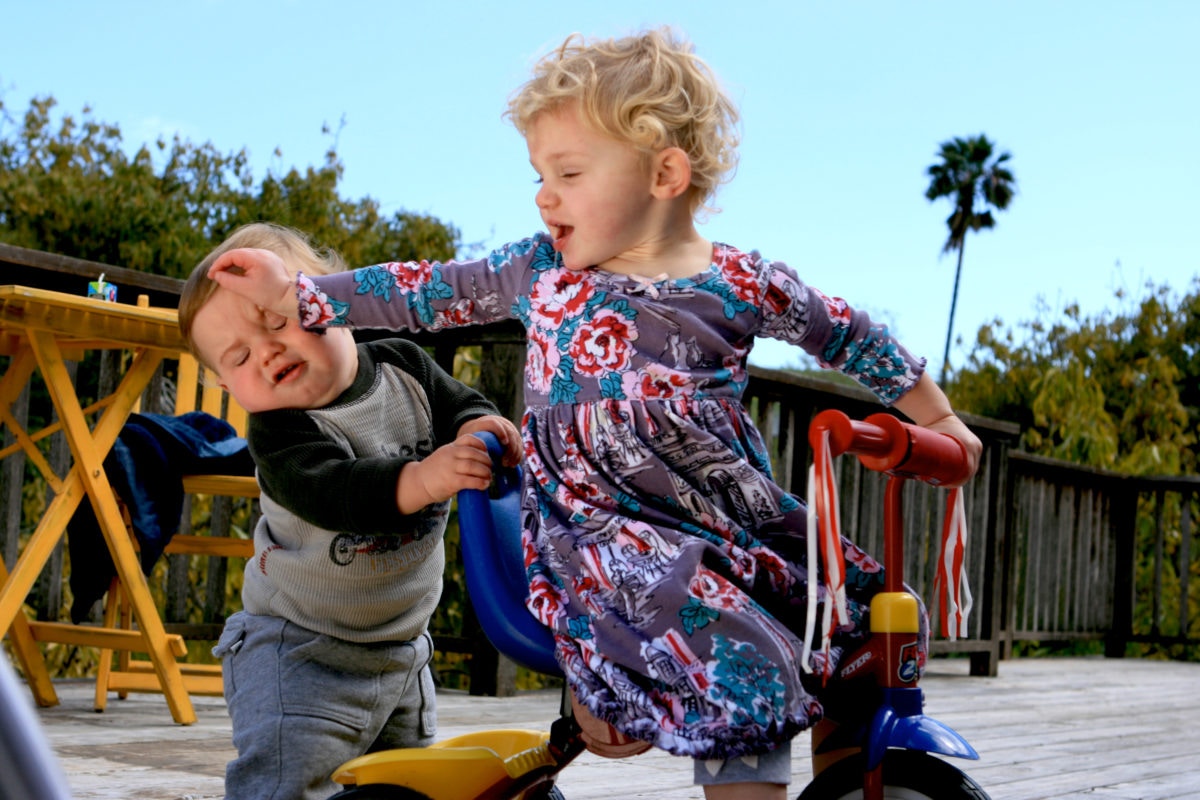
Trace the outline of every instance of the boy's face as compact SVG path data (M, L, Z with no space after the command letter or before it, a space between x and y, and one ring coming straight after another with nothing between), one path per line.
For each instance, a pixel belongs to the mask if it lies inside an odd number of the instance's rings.
M659 237L659 218L650 210L652 179L646 157L631 145L601 134L585 122L573 103L541 114L532 121L525 134L531 163L541 179L536 199L543 221L554 238L554 245L567 269L580 270L592 266L603 266L616 257L636 258L639 249L653 244Z
M192 334L197 353L216 370L222 385L247 411L252 413L286 408L305 409L326 406L351 385L357 371L357 351L349 329L329 329L323 336L306 331L297 322L261 309L242 297L219 287L195 316Z

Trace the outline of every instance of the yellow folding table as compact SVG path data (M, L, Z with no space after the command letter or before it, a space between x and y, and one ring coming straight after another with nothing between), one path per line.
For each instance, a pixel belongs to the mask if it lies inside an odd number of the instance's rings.
M0 458L21 450L45 478L55 495L9 574L0 561L0 631L6 631L38 705L49 706L59 702L37 642L46 641L147 653L175 721L189 725L197 720L176 658L187 654L182 637L166 634L102 463L163 358L176 357L184 347L175 310L102 301L98 299L18 286L0 286L0 353L11 358L0 384L0 422L12 431L17 443L0 451ZM22 605L85 494L89 497L121 582L127 591L137 626L136 630L27 620ZM83 350L114 349L129 351L133 356L114 394L83 409L64 361L64 351L77 359ZM10 410L36 369L41 373L60 421L38 432L26 431ZM65 476L57 476L36 443L60 429L64 432L74 461ZM86 417L99 413L97 421L90 428Z

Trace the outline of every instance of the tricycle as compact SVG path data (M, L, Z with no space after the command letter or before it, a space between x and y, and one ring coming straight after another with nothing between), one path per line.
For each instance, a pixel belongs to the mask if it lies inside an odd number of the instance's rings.
M957 441L880 412L859 422L838 411L823 411L813 419L808 435L815 455L810 487L818 524L809 539L836 540L837 503L828 478L832 457L855 454L865 467L888 475L884 501L885 585L871 602L869 639L857 650L847 654L826 681L821 699L827 713L812 735L814 777L798 800L921 800L988 800L988 795L966 774L938 756L978 759L976 751L956 731L924 714L917 661L921 606L904 584L901 491L906 480L955 485L967 477L966 455ZM430 746L369 754L346 763L332 777L348 788L334 796L336 800L534 800L562 797L555 778L586 749L565 688L560 714L548 730L494 729L457 736ZM560 675L551 634L523 605L528 589L521 549L521 483L519 470L500 467L501 449L494 436L481 434L497 466L491 490L459 492L459 521L468 590L483 630L499 651L525 667L547 675ZM836 579L836 565L828 561L829 546L825 571Z

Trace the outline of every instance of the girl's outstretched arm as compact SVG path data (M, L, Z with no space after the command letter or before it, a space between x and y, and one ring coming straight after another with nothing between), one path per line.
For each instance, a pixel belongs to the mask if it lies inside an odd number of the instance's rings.
M223 288L240 295L266 310L272 311L289 319L299 319L299 314L295 286L295 276L289 272L283 260L275 253L269 250L252 248L231 249L220 255L209 269L208 276Z
M929 373L924 373L916 385L894 403L894 407L922 427L952 436L964 446L968 457L971 477L977 471L982 451L982 443L978 438L953 411L948 399Z

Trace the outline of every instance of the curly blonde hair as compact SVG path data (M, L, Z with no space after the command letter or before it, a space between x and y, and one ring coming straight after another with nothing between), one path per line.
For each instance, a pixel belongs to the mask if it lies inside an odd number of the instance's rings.
M342 271L347 268L341 257L333 250L316 248L305 233L292 228L264 221L241 226L215 248L193 269L181 292L178 311L178 325L190 352L203 364L212 367L195 347L193 332L195 317L220 286L208 276L208 270L220 255L233 249L252 248L272 251L284 261L288 271L294 275L300 272L310 275L321 275Z
M649 155L668 147L679 147L689 156L692 172L689 194L693 213L710 203L719 185L731 177L737 163L738 111L704 61L694 54L692 46L666 27L623 38L593 41L573 33L561 46L536 63L533 77L511 96L505 115L524 136L536 117L555 110L576 101L585 120L603 134L628 142Z

